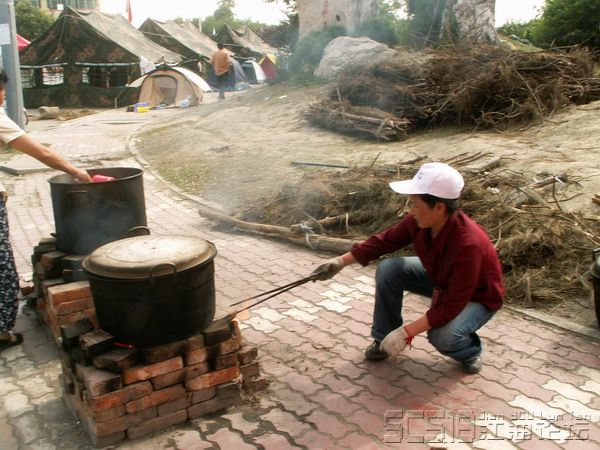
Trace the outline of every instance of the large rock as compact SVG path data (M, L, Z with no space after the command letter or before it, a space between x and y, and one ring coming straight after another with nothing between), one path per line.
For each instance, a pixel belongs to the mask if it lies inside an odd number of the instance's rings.
M393 58L396 52L384 44L365 37L351 38L353 37L340 37L331 41L326 47L322 58L319 65L314 73L317 76L325 78L331 78L347 67L358 64L374 62Z

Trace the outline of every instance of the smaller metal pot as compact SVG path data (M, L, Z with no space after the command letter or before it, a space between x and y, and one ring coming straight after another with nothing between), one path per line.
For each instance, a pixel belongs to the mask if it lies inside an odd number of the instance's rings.
M217 252L213 244L199 238L175 235L163 236L150 235L123 239L101 246L84 259L82 265L88 275L98 321L102 329L114 335L118 341L144 347L159 345L186 338L201 331L212 322L215 313L214 258Z

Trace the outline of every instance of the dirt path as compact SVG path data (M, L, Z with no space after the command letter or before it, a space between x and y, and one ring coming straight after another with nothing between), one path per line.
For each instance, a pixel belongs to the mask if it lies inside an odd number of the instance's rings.
M600 165L598 159L600 124L600 102L570 108L537 125L525 129L502 133L488 131L474 132L453 128L417 132L405 141L393 143L378 143L359 140L312 127L302 117L302 111L327 89L322 87L300 88L279 85L260 88L229 98L225 102L206 104L167 120L158 127L144 128L137 137L137 146L147 160L168 180L230 213L235 213L280 191L285 184L297 182L305 172L315 167L291 165L293 161L361 166L368 167L376 158L378 163L393 163L409 160L418 155L426 155L429 160L443 160L466 153L486 152L502 157L502 168L528 174L531 179L566 173L579 183L568 187L571 200L561 204L562 209L584 211L587 215L598 217L600 207L591 201L594 194L600 192ZM589 326L596 326L591 299L574 299L554 307L551 313Z

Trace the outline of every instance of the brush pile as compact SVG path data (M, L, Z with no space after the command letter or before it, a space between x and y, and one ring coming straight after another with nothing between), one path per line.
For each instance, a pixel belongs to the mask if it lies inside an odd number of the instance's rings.
M591 290L586 279L592 260L592 249L600 247L600 220L587 218L580 214L563 211L560 204L573 194L570 189L577 186L578 180L572 176L543 174L541 180L532 181L531 176L504 169L495 170L490 173L469 171L465 168L460 171L465 175L466 187L461 200L461 209L487 230L499 253L503 267L508 301L516 305L551 308L565 301L587 299ZM300 183L288 186L273 198L261 200L242 215L245 220L288 227L292 230L358 240L392 225L407 211L406 197L392 194L388 185L390 181L412 178L419 165L398 165L395 172L386 167L377 167L339 171L325 170L308 172ZM455 167L461 167L460 160L449 161Z
M449 124L463 124L481 128L502 129L515 124L524 124L543 119L568 104L583 104L600 99L600 77L594 77L592 55L585 49L576 49L567 53L555 51L513 52L497 47L490 48L465 50L447 49L436 51L422 62L411 62L401 59L350 69L341 74L336 87L332 89L329 98L313 105L305 112L305 117L315 125L347 134L384 140L395 140L405 137L411 129Z

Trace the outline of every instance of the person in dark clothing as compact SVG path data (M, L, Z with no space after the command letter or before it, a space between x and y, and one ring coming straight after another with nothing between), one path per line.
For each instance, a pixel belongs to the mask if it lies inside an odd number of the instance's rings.
M313 276L321 281L331 278L347 265L357 262L366 265L382 256L412 244L417 256L388 258L381 262L377 268L375 302L371 334L374 341L366 350L365 357L370 360L382 360L401 353L416 335L426 332L429 342L441 353L459 362L464 372L474 374L481 370L482 343L476 331L490 320L503 303L504 291L500 264L497 252L484 229L458 209L458 200L464 185L463 177L454 169L444 163L429 163L422 166L413 179L389 183L395 192L408 195L411 206L410 213L397 224L357 245L349 252L326 262L315 269ZM432 298L431 306L424 315L411 323L405 324L402 317L403 295L405 290Z

